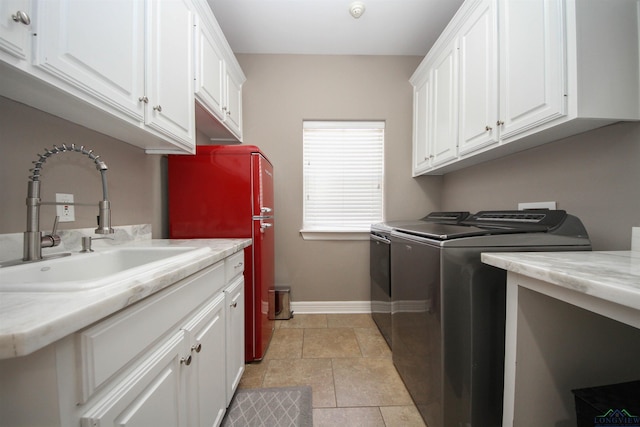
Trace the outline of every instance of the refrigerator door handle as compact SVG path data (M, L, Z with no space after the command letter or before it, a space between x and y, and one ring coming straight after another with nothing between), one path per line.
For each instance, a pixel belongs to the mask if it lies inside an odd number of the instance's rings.
M264 214L268 214L272 212L272 208L266 207L261 207L260 210L260 212Z
M269 220L274 218L273 216L269 215L266 215L262 216L253 216L252 219L255 220Z
M265 233L265 230L273 226L273 223L262 223L260 227L260 231L261 233Z

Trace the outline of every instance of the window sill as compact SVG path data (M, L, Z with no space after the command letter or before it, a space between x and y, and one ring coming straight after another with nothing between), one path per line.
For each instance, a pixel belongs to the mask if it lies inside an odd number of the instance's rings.
M299 230L304 240L341 240L346 241L369 240L370 231L343 231L329 230L325 231L317 230Z

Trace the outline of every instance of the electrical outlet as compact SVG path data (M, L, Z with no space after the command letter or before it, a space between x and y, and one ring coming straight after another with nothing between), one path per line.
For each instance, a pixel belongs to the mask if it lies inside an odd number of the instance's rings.
M59 218L59 222L71 222L75 221L75 212L73 202L74 202L74 198L73 194L56 193L56 202L61 204L56 205L56 213Z
M556 202L554 201L550 201L548 202L534 202L522 203L518 203L518 210L533 209L546 209L555 210L556 208Z

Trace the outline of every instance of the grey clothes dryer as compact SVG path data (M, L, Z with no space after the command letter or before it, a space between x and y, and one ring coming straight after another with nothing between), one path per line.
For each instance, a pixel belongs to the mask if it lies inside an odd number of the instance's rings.
M579 219L562 211L533 210L529 211L482 211L457 224L423 223L399 227L390 232L391 250L392 352L393 362L426 423L431 427L489 427L502 425L506 275L506 271L481 263L480 256L482 252L541 251L577 251L592 250L587 232Z

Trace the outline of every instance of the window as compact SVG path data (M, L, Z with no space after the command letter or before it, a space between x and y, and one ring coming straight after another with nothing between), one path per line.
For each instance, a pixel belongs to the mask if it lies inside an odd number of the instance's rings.
M304 121L303 126L303 227L302 234L305 239L347 239L368 238L363 232L368 232L372 223L382 222L383 218L384 133L385 122Z

